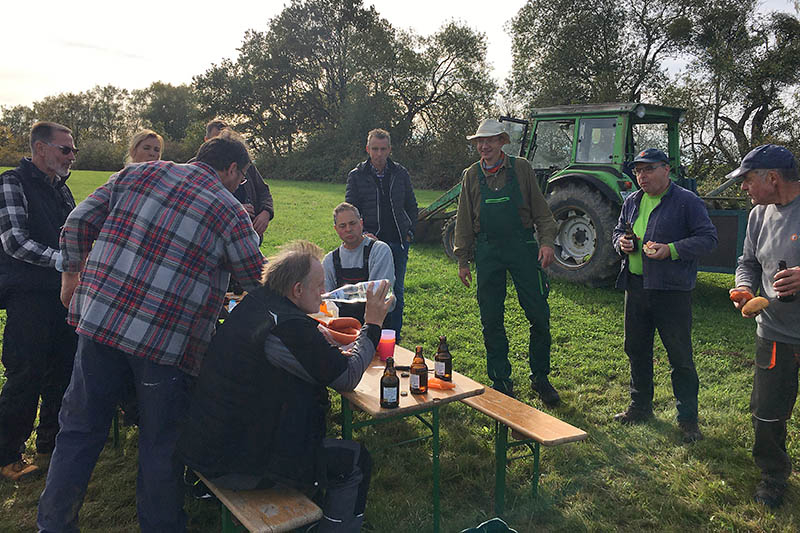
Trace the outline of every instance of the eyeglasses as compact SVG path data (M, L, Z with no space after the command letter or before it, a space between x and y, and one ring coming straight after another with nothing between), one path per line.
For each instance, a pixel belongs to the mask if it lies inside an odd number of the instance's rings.
M241 179L240 184L241 185L247 182L245 171L244 171L237 167L237 169L241 175Z
M77 148L72 147L63 145L59 145L44 141L41 141L45 144L55 147L59 149L63 155L67 155L71 153L71 152L77 155L79 151Z
M657 165L652 165L636 168L633 169L634 175L638 175L651 172L658 168L666 166L665 164L661 164Z

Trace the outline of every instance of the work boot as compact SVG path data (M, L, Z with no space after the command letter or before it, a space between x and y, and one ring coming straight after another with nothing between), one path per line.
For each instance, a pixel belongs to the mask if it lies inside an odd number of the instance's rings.
M493 389L506 395L512 398L515 398L513 387L513 382L509 380L503 381L495 381L492 386Z
M537 393L544 404L550 407L557 406L560 402L560 397L558 393L549 381L547 375L543 375L535 378L531 383L532 390Z
M682 438L684 443L692 443L703 439L704 437L698 426L697 421L679 421L679 427L682 433Z
M12 481L23 481L41 474L41 470L37 466L27 463L22 459L4 466L0 469L0 473L3 477Z
M627 425L641 424L654 417L651 410L644 410L628 407L624 412L618 413L613 416L614 421Z
M758 503L774 509L779 507L783 504L783 499L786 488L786 483L784 482L768 479L764 479L758 483L754 496L754 500Z

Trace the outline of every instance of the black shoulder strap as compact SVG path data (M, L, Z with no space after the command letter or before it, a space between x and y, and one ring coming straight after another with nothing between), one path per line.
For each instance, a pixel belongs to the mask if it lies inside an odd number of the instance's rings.
M337 287L342 286L342 267L339 246L333 252L333 262L336 280Z
M367 238L369 242L365 245L363 252L363 257L362 268L369 270L369 259L372 247L375 243L375 239Z

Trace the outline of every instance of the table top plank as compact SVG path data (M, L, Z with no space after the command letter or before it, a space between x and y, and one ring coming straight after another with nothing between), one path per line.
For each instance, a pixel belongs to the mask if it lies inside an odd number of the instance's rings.
M410 414L416 411L425 410L436 404L443 404L482 394L485 389L483 385L454 371L453 376L454 389L444 390L429 388L427 393L422 395L414 395L410 393L409 377L401 377L402 371L397 371L400 382L400 391L409 393L400 397L399 408L385 409L380 407L380 381L386 365L376 356L362 377L360 382L354 391L341 392L342 396L348 399L356 407L368 413L375 418L382 418ZM396 346L394 356L395 364L410 366L414 356L413 352L400 346ZM429 370L433 369L433 362L426 359ZM432 370L428 377L433 377Z

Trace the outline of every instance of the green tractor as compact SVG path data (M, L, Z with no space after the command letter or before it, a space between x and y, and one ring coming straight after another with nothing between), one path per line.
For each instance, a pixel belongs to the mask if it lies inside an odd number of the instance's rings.
M619 257L610 242L624 198L639 188L632 172L634 156L643 149L653 147L663 150L670 158L671 178L679 185L696 192L696 180L687 178L680 161L679 128L684 109L638 103L559 106L535 109L529 121L500 116L513 142L505 147L507 153L527 157L534 169L559 227L555 242L555 260L548 270L554 278L592 285L606 284L615 277L619 267ZM716 250L701 260L701 268L708 271L734 272L737 257L741 254L747 211L740 199L715 196L706 199L711 217L718 229L720 244ZM432 227L441 227L445 252L452 258L455 208L460 190L460 182L420 213L420 221L439 222ZM723 187L711 194L721 193Z

